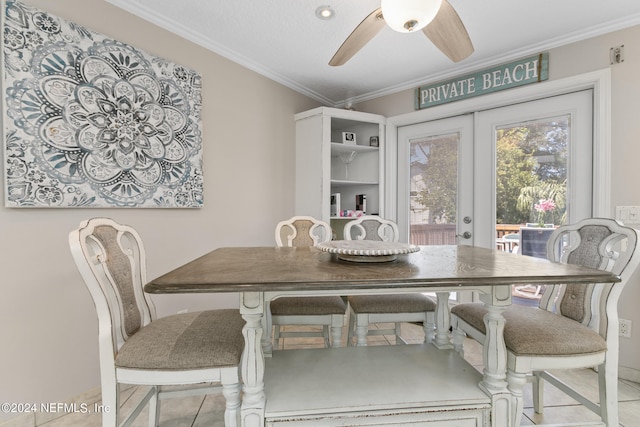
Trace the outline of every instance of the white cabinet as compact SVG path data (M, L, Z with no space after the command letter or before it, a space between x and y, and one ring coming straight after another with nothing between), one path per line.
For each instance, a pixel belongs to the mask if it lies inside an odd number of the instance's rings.
M334 230L341 231L342 227L335 223L342 219L339 212L332 214L330 206L332 194L340 194L340 211L356 210L356 195L366 195L366 214L376 214L383 215L384 173L384 137L385 117L373 114L323 107L296 114L295 199L295 215L310 215L328 222L333 222ZM343 132L355 134L355 145L343 141ZM371 146L372 137L377 139L378 146Z

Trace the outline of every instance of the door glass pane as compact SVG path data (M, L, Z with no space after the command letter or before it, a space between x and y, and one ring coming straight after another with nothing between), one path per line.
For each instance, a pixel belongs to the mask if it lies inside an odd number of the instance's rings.
M567 188L568 146L570 127L570 114L548 118L500 127L496 129L496 239L497 248L526 255L546 258L546 241L554 228L565 223L567 215ZM536 304L544 288L536 285L514 286L513 292L514 302Z
M417 138L409 141L410 151L410 206L409 219L410 243L421 245L433 245L456 244L457 197L458 191L458 150L460 138L459 132L450 134Z

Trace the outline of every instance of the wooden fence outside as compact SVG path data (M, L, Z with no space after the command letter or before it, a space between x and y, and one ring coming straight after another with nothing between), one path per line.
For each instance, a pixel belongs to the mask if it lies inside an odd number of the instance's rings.
M419 245L443 245L456 244L456 226L453 224L420 224L411 226L411 243ZM505 234L519 233L520 229L524 224L496 224L496 238L502 238Z

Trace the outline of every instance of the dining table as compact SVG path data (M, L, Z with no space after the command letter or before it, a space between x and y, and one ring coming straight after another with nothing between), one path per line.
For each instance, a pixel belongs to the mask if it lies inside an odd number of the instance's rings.
M145 291L154 294L210 293L239 293L239 311L246 323L242 331L245 345L240 368L243 385L240 425L250 427L274 426L353 425L378 425L479 426L508 427L511 423L512 400L506 379L507 353L503 336L505 320L502 313L511 303L512 285L527 284L537 285L563 283L583 284L620 281L620 277L609 272L570 264L553 263L546 260L487 248L461 245L420 246L406 245L412 249L379 259L374 256L350 257L316 247L226 247L215 249L145 284ZM303 296L409 293L435 293L437 298L435 339L427 344L296 350L273 350L267 313L270 301L280 297ZM489 310L485 317L486 337L483 347L483 372L476 370L452 349L449 316L450 292L473 291Z

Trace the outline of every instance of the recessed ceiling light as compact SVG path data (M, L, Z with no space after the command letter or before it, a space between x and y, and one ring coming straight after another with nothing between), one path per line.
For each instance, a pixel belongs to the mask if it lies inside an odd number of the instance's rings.
M334 9L327 5L323 6L321 6L316 9L316 16L320 19L326 20L334 17L335 13Z

